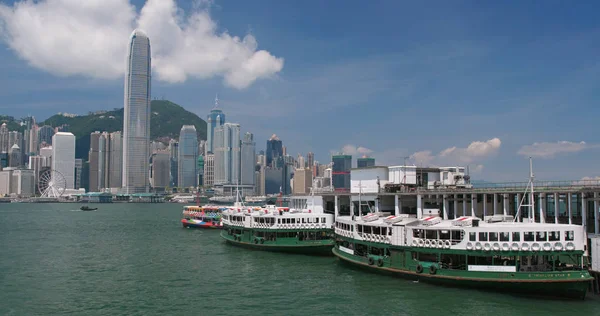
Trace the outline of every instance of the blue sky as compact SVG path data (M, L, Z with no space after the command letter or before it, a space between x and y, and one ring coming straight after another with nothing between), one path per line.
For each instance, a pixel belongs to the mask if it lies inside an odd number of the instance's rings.
M133 26L148 25L154 55L153 96L168 99L205 118L217 93L228 120L255 134L258 149L264 149L267 138L275 132L292 155L314 151L319 162L327 161L331 152L367 153L383 164L402 164L406 155L418 165L469 165L474 178L492 181L527 181L528 156L533 154L537 179L570 180L600 176L596 163L600 141L597 131L600 69L600 24L597 20L598 4L593 2L535 1L425 1L412 3L401 1L179 1L178 26L185 31L192 15L200 13L215 25L208 32L188 33L182 39L196 38L211 43L210 54L201 54L206 47L177 51L179 41L171 39L162 4L139 1L130 2L137 8L132 17L115 17L106 9L46 1L20 8L11 1L0 1L0 47L0 113L19 117L30 113L41 120L57 112L79 113L123 107L123 79L118 61L122 42L124 47ZM256 40L257 49L250 40L250 52L266 50L259 62L244 64L252 56L234 53L239 46L221 35L225 32L242 39L249 33ZM56 12L36 29L35 23L19 21L17 13L46 12ZM82 66L72 57L80 51L91 56L118 54L114 59L101 56ZM90 52L85 37L106 36L110 40L97 42ZM222 54L221 65L209 71L213 54ZM123 5L127 0L104 0L104 7ZM94 32L85 32L88 22ZM28 46L29 39L39 44ZM102 65L106 61L116 69Z

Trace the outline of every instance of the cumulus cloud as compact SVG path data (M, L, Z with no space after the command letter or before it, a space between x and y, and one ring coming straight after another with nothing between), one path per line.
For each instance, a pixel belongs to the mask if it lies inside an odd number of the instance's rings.
M435 156L431 150L419 151L414 153L409 157L414 163L426 165L434 164L439 165L447 165L458 164L462 165L469 164L479 161L495 154L501 146L501 140L498 138L494 138L486 141L474 141L465 148L455 147L450 147L441 151ZM477 165L474 167L480 171L483 169L483 165Z
M584 141L578 142L562 141L556 142L543 142L535 143L521 147L517 153L524 156L545 159L553 158L557 155L561 154L576 153L587 149L600 147L597 145L588 144Z
M269 78L281 71L284 61L263 50L258 50L258 42L251 33L242 38L218 31L217 25L211 18L209 9L211 1L196 1L188 14L182 11L173 0L148 0L138 14L128 0L47 0L38 2L28 1L16 2L11 6L0 4L0 36L15 53L34 67L62 76L79 75L97 78L118 78L124 74L128 38L134 28L139 27L147 33L150 39L152 50L153 75L160 80L172 83L183 82L190 77L203 78L222 76L227 85L240 89L246 88L258 79Z
M343 145L341 152L344 154L356 156L357 155L367 155L373 152L374 151L370 149L365 147L353 145L352 144L348 144L344 146ZM340 151L332 151L332 153L338 152Z

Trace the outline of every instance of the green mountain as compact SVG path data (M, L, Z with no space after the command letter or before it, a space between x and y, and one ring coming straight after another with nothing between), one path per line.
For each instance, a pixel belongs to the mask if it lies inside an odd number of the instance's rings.
M95 131L104 132L108 132L121 131L123 127L123 108L110 111L101 111L82 116L71 117L60 114L54 115L38 125L48 125L55 127L67 124L69 125L69 131L73 133L76 137L76 158L81 158L87 160L90 143L90 134ZM199 140L206 140L206 136L207 126L206 122L195 114L188 111L179 105L166 100L151 100L151 139L156 140L163 140L167 138L173 138L177 139L182 125L194 125L198 133Z

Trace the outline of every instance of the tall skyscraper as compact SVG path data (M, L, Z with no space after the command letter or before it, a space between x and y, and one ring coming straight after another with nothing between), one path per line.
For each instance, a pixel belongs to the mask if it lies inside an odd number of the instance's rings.
M125 194L148 192L149 188L149 166L150 118L151 112L150 108L151 86L151 51L150 42L145 33L139 30L134 30L130 37L124 87L124 111L123 144L123 168L122 172L123 190Z
M34 124L29 131L29 145L28 143L29 148L29 152L34 154L35 156L39 151L39 143L38 139L39 133L38 135L39 128L37 124Z
M215 105L207 117L207 134L206 151L210 153L214 153L215 148L214 143L214 138L215 128L222 125L226 122L225 118L225 114L218 108L218 96L215 99Z
M58 132L53 135L52 142L53 143L52 150L52 170L59 172L66 180L66 189L74 189L75 179L75 136L69 132Z
M313 169L314 163L314 153L312 152L308 152L306 156L306 167Z
M282 141L276 136L278 135L273 134L269 140L267 141L266 150L266 160L267 166L274 166L273 161L277 161L277 157L283 157L283 150Z
M238 184L239 180L240 162L240 124L226 123L223 125L215 128L214 146L215 152L215 166L214 185L233 185Z
M247 132L244 135L241 145L241 185L254 186L255 184L255 177L256 155L255 147L256 147L252 133ZM252 191L254 190L252 187Z
M178 187L184 188L187 187L195 187L197 184L197 172L198 146L197 133L194 125L183 125L180 131L179 141L178 166Z
M121 132L117 130L117 132L110 133L110 156L108 172L109 172L109 179L108 183L111 188L122 188L122 178L123 156L123 140Z
M9 131L6 123L3 123L0 127L0 153L4 152L8 153L9 150L12 145L13 144L9 145L9 142L8 137Z
M101 188L100 185L99 175L100 171L100 155L99 151L101 134L97 131L90 134L90 147L88 155L89 167L89 192L99 192Z
M171 139L169 143L170 161L170 186L175 187L178 185L178 151L179 144L176 140L172 139Z

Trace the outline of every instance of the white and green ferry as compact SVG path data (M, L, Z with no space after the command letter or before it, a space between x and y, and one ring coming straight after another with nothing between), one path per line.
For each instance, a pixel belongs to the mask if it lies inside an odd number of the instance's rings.
M321 255L331 255L333 244L333 228L334 218L333 214L324 213L322 206L313 204L309 207L296 208L290 207L278 207L274 205L268 205L261 207L245 207L231 208L223 212L222 218L224 227L221 235L229 244L262 250Z

